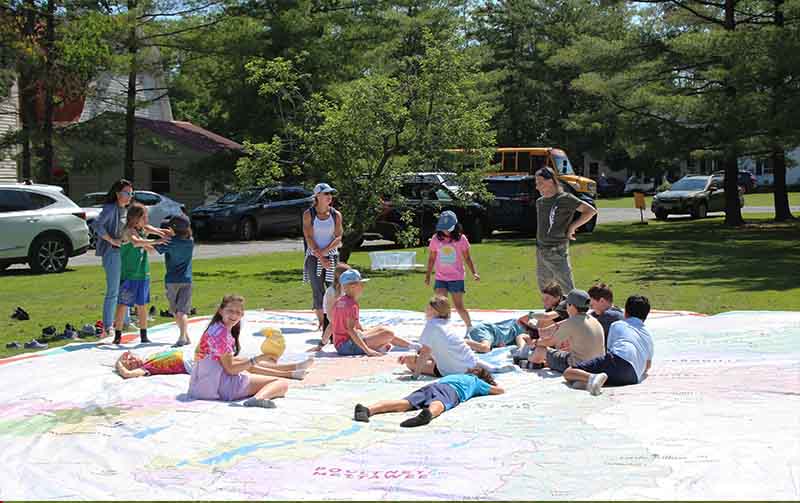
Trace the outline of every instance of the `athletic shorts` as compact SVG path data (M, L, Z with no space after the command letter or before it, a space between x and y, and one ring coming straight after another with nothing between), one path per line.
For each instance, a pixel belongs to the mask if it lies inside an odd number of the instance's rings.
M121 305L131 306L146 305L150 303L150 283L149 279L139 280L133 280L129 279L122 282L118 296L118 304Z
M638 377L635 370L629 362L622 358L609 352L602 356L581 362L572 367L593 374L606 373L608 376L607 385L614 386L632 385L638 383Z
M429 407L432 402L439 401L443 403L446 411L453 408L461 401L454 387L447 384L437 383L432 383L413 392L405 398L411 405L415 409L420 409Z

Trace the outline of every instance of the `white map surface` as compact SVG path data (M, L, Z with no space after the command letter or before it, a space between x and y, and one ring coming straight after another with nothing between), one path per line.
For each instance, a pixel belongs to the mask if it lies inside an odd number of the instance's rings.
M411 380L394 361L398 352L382 358L320 356L309 379L294 384L275 410L250 409L226 403L186 400L188 376L157 376L124 381L111 371L121 348L85 342L21 358L0 360L0 500L31 499L361 499L800 499L800 312L736 312L706 317L677 313L654 313L647 322L655 340L655 358L651 374L641 385L607 389L599 398L567 387L559 376L545 371L507 373L495 376L507 394L473 399L421 428L403 429L398 424L413 413L380 415L367 424L351 421L354 404L401 398L425 383ZM282 327L289 347L285 360L297 359L319 335L308 312L248 311L242 333L244 354L255 354L262 340L255 332L266 326ZM403 335L416 339L424 322L421 312L364 310L362 323L390 325ZM160 350L177 339L174 324L151 328L151 338L159 345L126 344L142 355ZM473 320L502 320L520 313L475 311ZM196 342L208 322L204 317L191 324L190 336Z

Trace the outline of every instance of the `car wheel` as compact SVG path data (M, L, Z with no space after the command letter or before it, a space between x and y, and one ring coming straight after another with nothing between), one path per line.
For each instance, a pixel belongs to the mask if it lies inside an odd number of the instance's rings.
M32 270L37 273L59 273L65 271L69 256L68 244L64 238L56 235L45 235L36 239L32 245L29 260L29 264Z
M239 228L239 236L240 240L245 241L249 241L254 239L256 234L256 225L254 220L250 218L244 218L241 222Z
M484 230L483 226L483 222L480 216L476 216L473 220L467 233L470 243L481 243L483 239Z
M695 210L692 214L692 218L699 219L705 218L707 215L707 208L706 203L702 202L697 205Z
M659 210L654 212L655 215L657 220L667 220L667 218L669 214L667 211L661 210Z

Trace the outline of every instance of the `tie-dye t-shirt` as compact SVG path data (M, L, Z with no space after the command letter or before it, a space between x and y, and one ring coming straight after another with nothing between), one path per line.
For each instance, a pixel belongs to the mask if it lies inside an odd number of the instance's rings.
M226 328L221 322L217 322L208 327L201 337L195 351L195 363L209 357L219 362L221 356L226 353L233 353L235 342L232 336Z
M435 279L442 281L459 281L464 280L465 272L463 261L463 257L470 248L470 245L465 235L462 234L459 240L455 242L447 238L440 240L436 235L430 240L429 251L437 253L435 265Z
M172 349L166 351L160 352L150 356L146 359L141 368L148 372L149 375L180 374L190 373L188 362L184 360L183 352L179 349Z

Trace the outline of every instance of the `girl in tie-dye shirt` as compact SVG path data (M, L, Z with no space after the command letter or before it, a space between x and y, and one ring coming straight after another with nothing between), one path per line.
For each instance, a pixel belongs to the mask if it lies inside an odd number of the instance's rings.
M195 361L188 392L189 396L195 399L233 401L249 397L242 405L269 408L276 407L271 399L284 396L288 388L286 381L266 375L258 375L260 368L258 364L268 361L270 357L264 355L248 358L239 355L240 349L239 336L241 328L241 321L244 316L244 297L229 295L223 298L222 302L207 328L201 337L195 352Z
M183 352L179 349L172 349L151 355L146 358L142 358L133 354L129 351L124 352L120 357L116 363L116 369L120 376L125 379L155 375L178 374L191 374L192 361L184 358Z

